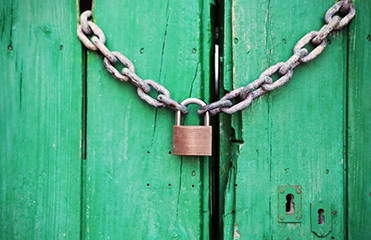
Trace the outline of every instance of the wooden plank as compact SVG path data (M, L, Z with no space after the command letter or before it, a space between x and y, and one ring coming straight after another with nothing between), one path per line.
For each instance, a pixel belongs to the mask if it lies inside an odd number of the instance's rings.
M237 167L234 187L235 185L235 221L233 225L230 229L235 229L232 235L236 238L240 236L243 240L247 236L254 236L258 239L263 239L268 236L270 227L269 191L263 189L268 187L270 162L269 164L269 153L263 149L269 149L269 143L267 142L268 132L266 131L267 119L265 115L267 111L266 98L258 100L258 104L248 111L255 111L248 116L258 118L256 119L246 119L243 124L246 136L242 134L242 126L234 123L241 122L242 115L239 114L232 116L232 127L235 133L235 138L246 143L240 146L240 149L235 149L238 158L236 159ZM268 66L267 47L262 44L266 41L264 33L267 9L269 8L268 1L255 2L239 1L232 1L232 18L233 74L233 89L244 85L250 81L254 80L261 71ZM249 148L250 156L246 156L245 148ZM246 127L245 125L250 124L251 128ZM247 135L252 140L246 140ZM254 155L254 148L259 149L257 150ZM260 139L256 139L258 134Z
M81 162L79 157L80 149L81 109L81 77L82 73L81 62L81 45L76 37L77 7L75 1L28 1L3 1L0 7L2 13L0 18L1 34L0 64L2 75L0 79L0 180L1 184L0 205L0 239L78 239L80 235L80 183Z
M219 129L219 169L218 167L219 174L218 181L219 181L217 193L218 201L218 226L215 230L220 239L223 237L223 232L226 233L233 232L228 228L233 227L234 217L234 179L235 173L235 162L232 161L236 159L236 157L231 155L231 145L230 140L233 135L231 135L231 117L222 113L219 117L220 126ZM226 90L231 90L232 88L233 68L231 39L232 41L231 8L231 1L221 1L219 5L219 17L221 15L219 36L220 40L219 46L220 52L220 60L219 86L224 86L219 88L219 99L226 93ZM224 239L231 239L232 237L228 235L224 235Z
M86 175L85 179L86 217L84 224L84 238L139 239L157 238L208 239L209 229L209 167L208 158L181 157L172 155L172 127L175 122L175 112L168 109L156 109L142 101L137 95L136 89L129 83L118 82L103 67L102 58L99 54L88 52L88 95ZM172 98L181 101L189 97L202 98L208 103L211 42L210 2L196 1L162 1L158 2L128 1L123 2L115 0L110 2L102 1L94 1L93 17L106 34L109 49L122 52L135 64L138 75L144 78L151 78L168 88ZM191 113L186 119L187 124L199 124L195 106L191 106ZM150 94L156 98L156 94Z
M357 12L356 17L350 28L349 50L348 99L348 137L348 152L347 150L348 159L348 239L371 239L371 234L369 230L371 227L371 221L370 217L371 213L371 146L371 85L369 76L371 56L371 22L370 18L371 8L371 1L368 0L364 1L357 1L355 5Z
M236 133L236 140L242 143L235 153L237 154L235 224L228 229L234 229L234 233L224 233L242 239L248 239L251 235L256 239L316 239L310 228L310 204L317 198L322 197L331 203L332 210L337 212L333 217L332 231L328 238L343 239L345 235L344 189L345 185L344 175L345 163L345 118L347 37L345 31L328 36L331 42L321 56L309 63L297 67L292 80L283 87L256 100L250 107L242 112L241 116L232 116L232 127ZM234 77L233 82L234 88L244 86L258 77L263 70L277 62L287 60L292 54L293 47L300 38L310 31L320 29L324 22L323 16L332 3L320 1L301 2L293 1L264 1L254 2L242 0L232 0L233 54ZM301 223L278 223L278 189L279 185L300 185L303 189L303 218Z

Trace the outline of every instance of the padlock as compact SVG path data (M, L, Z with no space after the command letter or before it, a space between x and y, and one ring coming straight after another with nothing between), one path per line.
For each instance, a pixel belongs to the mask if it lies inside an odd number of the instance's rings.
M209 124L210 120L209 112L205 112L204 126L181 126L181 112L177 110L176 115L176 125L173 126L173 155L196 156L212 156L212 128ZM189 98L185 100L180 104L186 105L194 103L202 106L206 105L202 100L195 98Z

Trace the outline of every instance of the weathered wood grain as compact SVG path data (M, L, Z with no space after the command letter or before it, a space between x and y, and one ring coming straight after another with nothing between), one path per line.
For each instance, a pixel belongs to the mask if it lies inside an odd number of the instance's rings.
M208 239L209 229L209 165L208 158L181 157L172 155L172 127L175 122L175 112L168 109L156 109L144 102L137 96L136 89L129 83L118 82L104 69L101 56L89 51L87 77L87 151L84 198L86 199L84 226L84 238L91 239L100 238L123 239L164 239L168 238L191 239ZM93 15L95 20L106 34L108 48L124 53L135 64L137 74L144 79L154 79L170 90L172 98L181 101L189 97L196 97L208 101L209 93L211 39L210 1L139 1L94 1ZM191 113L186 119L186 123L198 124L196 108L191 106ZM151 92L151 96L156 98L157 94Z
M349 50L348 87L348 117L347 121L348 133L347 138L348 142L347 146L348 164L348 196L347 200L348 214L348 239L371 239L371 218L371 134L371 79L370 75L371 49L371 22L370 18L371 10L371 1L367 0L365 1L358 1L354 4L357 10L357 14L350 28Z
M235 192L235 208L230 212L226 211L225 216L235 213L235 226L229 226L224 229L234 229L233 233L225 231L224 235L242 239L316 239L315 235L311 232L310 205L315 199L321 197L331 202L332 208L337 213L333 217L332 226L333 230L327 238L343 239L346 235L345 224L345 181L344 174L346 163L345 137L347 52L347 30L329 35L330 43L322 54L312 62L297 67L291 81L281 88L260 98L241 114L232 116L232 130L235 140L240 146L235 150L238 157L236 161ZM233 80L233 88L244 86L258 77L263 70L277 62L286 61L292 54L292 50L297 41L309 31L320 29L324 22L323 16L332 3L320 1L301 2L293 1L255 1L233 0L231 10L232 14ZM303 189L303 218L301 223L278 223L278 189L279 185L300 185Z
M326 239L369 239L371 204L371 121L371 86L368 75L371 55L370 0L356 2L357 15L349 27L328 37L330 44L317 59L296 69L292 80L283 87L258 99L250 108L232 116L220 115L220 154L218 187L218 214L214 228L210 228L211 175L209 158L183 158L172 155L172 129L175 113L167 109L155 109L139 99L132 84L117 82L103 67L101 55L89 51L86 67L80 44L75 34L78 10L75 2L60 1L51 3L46 1L22 2L5 0L0 7L0 69L3 74L0 83L0 181L0 239L164 239L214 239L223 235L225 239L317 239L310 230L310 203L320 196L331 202L333 214L333 229ZM156 80L169 89L174 99L181 101L188 97L197 97L209 102L212 50L211 25L214 17L210 5L214 1L115 1L94 1L94 19L106 34L108 48L124 53L133 61L139 76ZM268 0L258 1L235 0L224 2L222 64L221 94L251 82L266 68L291 56L293 45L308 31L317 30L322 26L324 13L332 3L324 1L286 1ZM278 185L301 185L303 189L303 218L300 224L278 223ZM192 107L185 123L198 124L196 108ZM83 90L85 66L87 69L87 91ZM81 94L87 99L87 106L83 106ZM86 158L81 166L80 154Z
M233 231L235 216L235 179L236 163L239 143L236 138L234 130L231 126L231 116L226 114L220 114L219 117L220 125L219 160L219 167L218 204L218 227L217 231L219 239L233 239ZM220 64L221 68L219 82L219 99L228 91L233 90L233 76L232 41L232 11L230 10L232 7L232 1L222 1L219 6L221 19L220 34Z
M1 74L0 83L0 177L1 188L0 199L0 239L80 239L80 183L81 161L79 157L80 147L82 75L81 60L81 45L75 35L77 8L75 1L17 1L2 1L0 8L0 70Z

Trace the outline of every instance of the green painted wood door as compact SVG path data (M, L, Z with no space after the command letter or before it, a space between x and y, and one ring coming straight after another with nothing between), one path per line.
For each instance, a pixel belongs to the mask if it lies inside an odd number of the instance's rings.
M79 1L31 1L3 0L1 4L0 67L0 180L1 184L0 203L0 239L318 239L311 231L311 204L321 197L330 204L332 220L331 232L324 239L369 239L371 226L371 116L371 80L368 76L371 53L371 4L369 0L354 2L358 14L348 28L327 37L331 43L317 59L296 69L292 80L283 87L256 100L251 107L231 116L223 114L212 118L214 129L214 154L212 158L182 157L172 155L172 129L176 113L167 109L155 109L138 98L136 89L128 83L116 81L104 68L102 54L85 50L75 35L80 13ZM291 56L293 45L308 31L317 30L322 26L324 13L335 1L250 1L242 0L220 1L117 1L94 0L93 5L93 19L106 34L108 49L124 53L135 65L137 74L144 79L154 79L170 90L172 98L179 101L191 97L201 98L206 102L214 102L214 28L218 27L221 71L219 89L220 95L251 82L266 68ZM283 206L279 204L281 186L299 185L301 189L302 218L300 223L283 223L278 220ZM194 107L190 107L191 113L185 119L185 124L200 124Z
M4 1L1 5L1 73L1 156L1 239L209 239L209 227L211 215L210 166L209 158L172 156L172 127L175 121L175 112L165 109L155 109L140 99L135 88L129 83L118 82L104 68L102 55L95 52L86 52L75 35L79 16L79 2L61 1L41 1L25 3L18 1ZM135 65L137 74L145 79L153 79L169 89L173 98L179 101L192 97L199 97L210 103L210 66L212 57L211 2L207 1L124 1L93 1L93 18L106 34L108 48L124 53ZM200 124L194 107L190 107L192 115L186 118L185 124Z
M83 237L89 239L101 238L122 239L149 239L153 238L178 239L208 239L209 231L209 158L184 158L172 155L172 125L174 125L175 112L168 109L156 109L139 99L136 90L131 84L118 82L104 68L101 55L88 51L87 70L86 160L84 160L83 183L85 187L83 195ZM144 79L153 79L170 90L172 99L183 99L200 96L208 101L209 96L211 40L210 5L209 1L141 1L109 1L94 1L93 17L106 34L108 48L124 53L136 66L136 73ZM198 124L198 119L193 108L193 117L187 118L188 123Z
M326 220L331 221L331 231L324 239L369 239L371 226L370 215L371 194L370 161L371 142L370 115L371 100L370 93L371 89L370 78L366 72L370 67L369 63L371 51L370 39L371 23L370 19L371 1L355 1L357 15L349 27L329 35L327 48L318 58L309 63L304 63L295 70L291 81L281 88L265 95L254 102L251 107L231 117L222 115L222 122L230 122L230 130L227 125L222 127L220 148L231 153L221 157L220 166L220 186L225 187L225 195L221 198L224 203L223 226L225 239L319 239L311 230L313 225L319 225L319 213L315 212L315 217L311 216L316 201L321 199L330 205L325 211ZM310 31L322 28L324 14L335 1L256 1L235 0L224 2L224 52L222 93L243 86L257 78L264 69L278 62L287 60L292 54L292 50L298 40ZM282 222L286 216L286 199L280 204L281 194L285 198L288 194L286 186L301 186L295 204L301 205L299 223Z
M0 83L0 179L1 184L0 203L0 239L77 239L80 233L81 168L80 147L82 78L83 69L81 65L81 45L73 33L76 31L76 3L67 1L1 1L0 70L1 74Z

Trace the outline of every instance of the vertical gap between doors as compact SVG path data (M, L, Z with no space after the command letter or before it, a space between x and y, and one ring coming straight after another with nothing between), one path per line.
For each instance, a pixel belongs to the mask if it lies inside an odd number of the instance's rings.
M81 144L80 148L81 148L80 152L81 158L81 173L80 177L81 177L80 187L81 191L80 196L80 239L85 239L86 220L85 216L86 210L85 188L86 168L87 146L87 64L88 66L87 57L87 51L86 47L82 45L81 63L82 71L82 95L81 104L82 108L81 113ZM78 3L78 7L79 11L78 17L82 13L87 10L91 10L92 0L80 0Z

